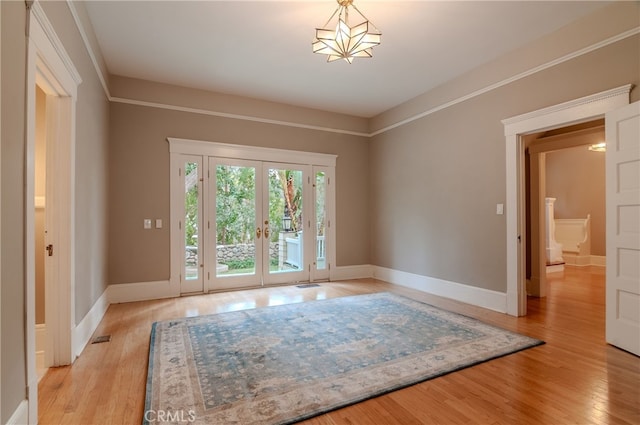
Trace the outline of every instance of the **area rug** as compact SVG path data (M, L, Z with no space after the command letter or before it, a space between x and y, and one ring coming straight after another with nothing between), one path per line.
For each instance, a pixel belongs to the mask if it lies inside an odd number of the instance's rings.
M249 424L279 424L295 422L482 362L542 344L539 340L493 327L473 319L390 293L377 293L157 322L152 325L144 423Z

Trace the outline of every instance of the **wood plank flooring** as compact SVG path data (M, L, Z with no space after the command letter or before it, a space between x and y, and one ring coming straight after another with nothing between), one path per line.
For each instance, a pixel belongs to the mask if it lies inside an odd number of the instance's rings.
M112 334L111 343L89 344L73 366L50 369L39 385L39 423L44 424L141 424L143 415L150 329L152 322L178 317L201 315L242 309L383 291L393 292L476 318L488 323L544 340L547 344L453 373L305 421L306 425L385 424L640 424L640 358L606 344L604 337L604 267L566 267L564 272L550 275L548 298L528 300L529 315L517 318L371 279L325 283L317 287L300 289L293 286L267 288L162 300L111 305L94 335Z

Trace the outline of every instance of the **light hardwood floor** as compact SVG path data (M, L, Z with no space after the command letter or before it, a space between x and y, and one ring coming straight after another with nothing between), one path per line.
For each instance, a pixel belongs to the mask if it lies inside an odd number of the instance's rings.
M606 344L604 338L604 267L567 267L566 272L550 275L549 297L542 299L529 298L529 315L517 318L370 279L353 281L324 283L315 288L277 287L144 302L111 305L95 335L112 334L111 342L89 345L72 366L50 369L39 385L39 423L44 424L141 424L143 414L150 328L153 322L178 317L208 314L240 309L383 291L390 291L473 317L494 325L544 340L546 344L453 373L308 420L307 425L373 424L453 424L457 423L500 424L640 424L640 358Z

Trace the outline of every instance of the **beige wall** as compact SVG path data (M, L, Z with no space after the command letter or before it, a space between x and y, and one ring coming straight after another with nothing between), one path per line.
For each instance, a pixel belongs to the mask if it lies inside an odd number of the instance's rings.
M546 196L556 198L554 213L556 218L584 218L591 213L591 255L606 256L605 243L605 153L588 151L587 146L580 146L546 153ZM603 132L600 140L604 140Z
M630 83L640 85L640 38L636 35L493 90L374 137L371 144L371 185L372 264L506 293L506 229L505 216L495 215L496 203L505 203L505 143L503 119ZM640 98L637 89L632 92L632 101Z
M0 286L2 307L1 312L2 316L0 338L2 338L1 371L1 403L0 422L5 423L25 396L26 380L25 344L24 325L25 321L24 302L24 242L23 237L24 197L23 188L24 178L25 66L25 7L23 2L10 2L0 1L2 23L0 36L2 61L1 99L2 103L1 172L1 221L1 282Z
M168 280L170 251L169 225L161 229L143 230L143 218L160 218L169 223L169 148L166 137L174 137L246 145L334 154L338 155L336 170L337 244L337 262L339 266L367 264L369 260L368 189L368 141L364 137L196 114L114 102L111 106L110 183L109 224L110 228L109 271L109 283L123 283ZM186 91L182 101L189 98ZM172 86L171 91L180 89Z

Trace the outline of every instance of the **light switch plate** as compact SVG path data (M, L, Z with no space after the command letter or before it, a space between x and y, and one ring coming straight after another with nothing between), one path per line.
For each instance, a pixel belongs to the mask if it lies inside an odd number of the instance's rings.
M497 204L496 209L496 214L499 215L503 215L504 213L504 204Z
M162 227L162 219L155 219L155 228L157 229L161 229Z
M152 224L151 219L144 219L144 229L150 229L152 228Z

